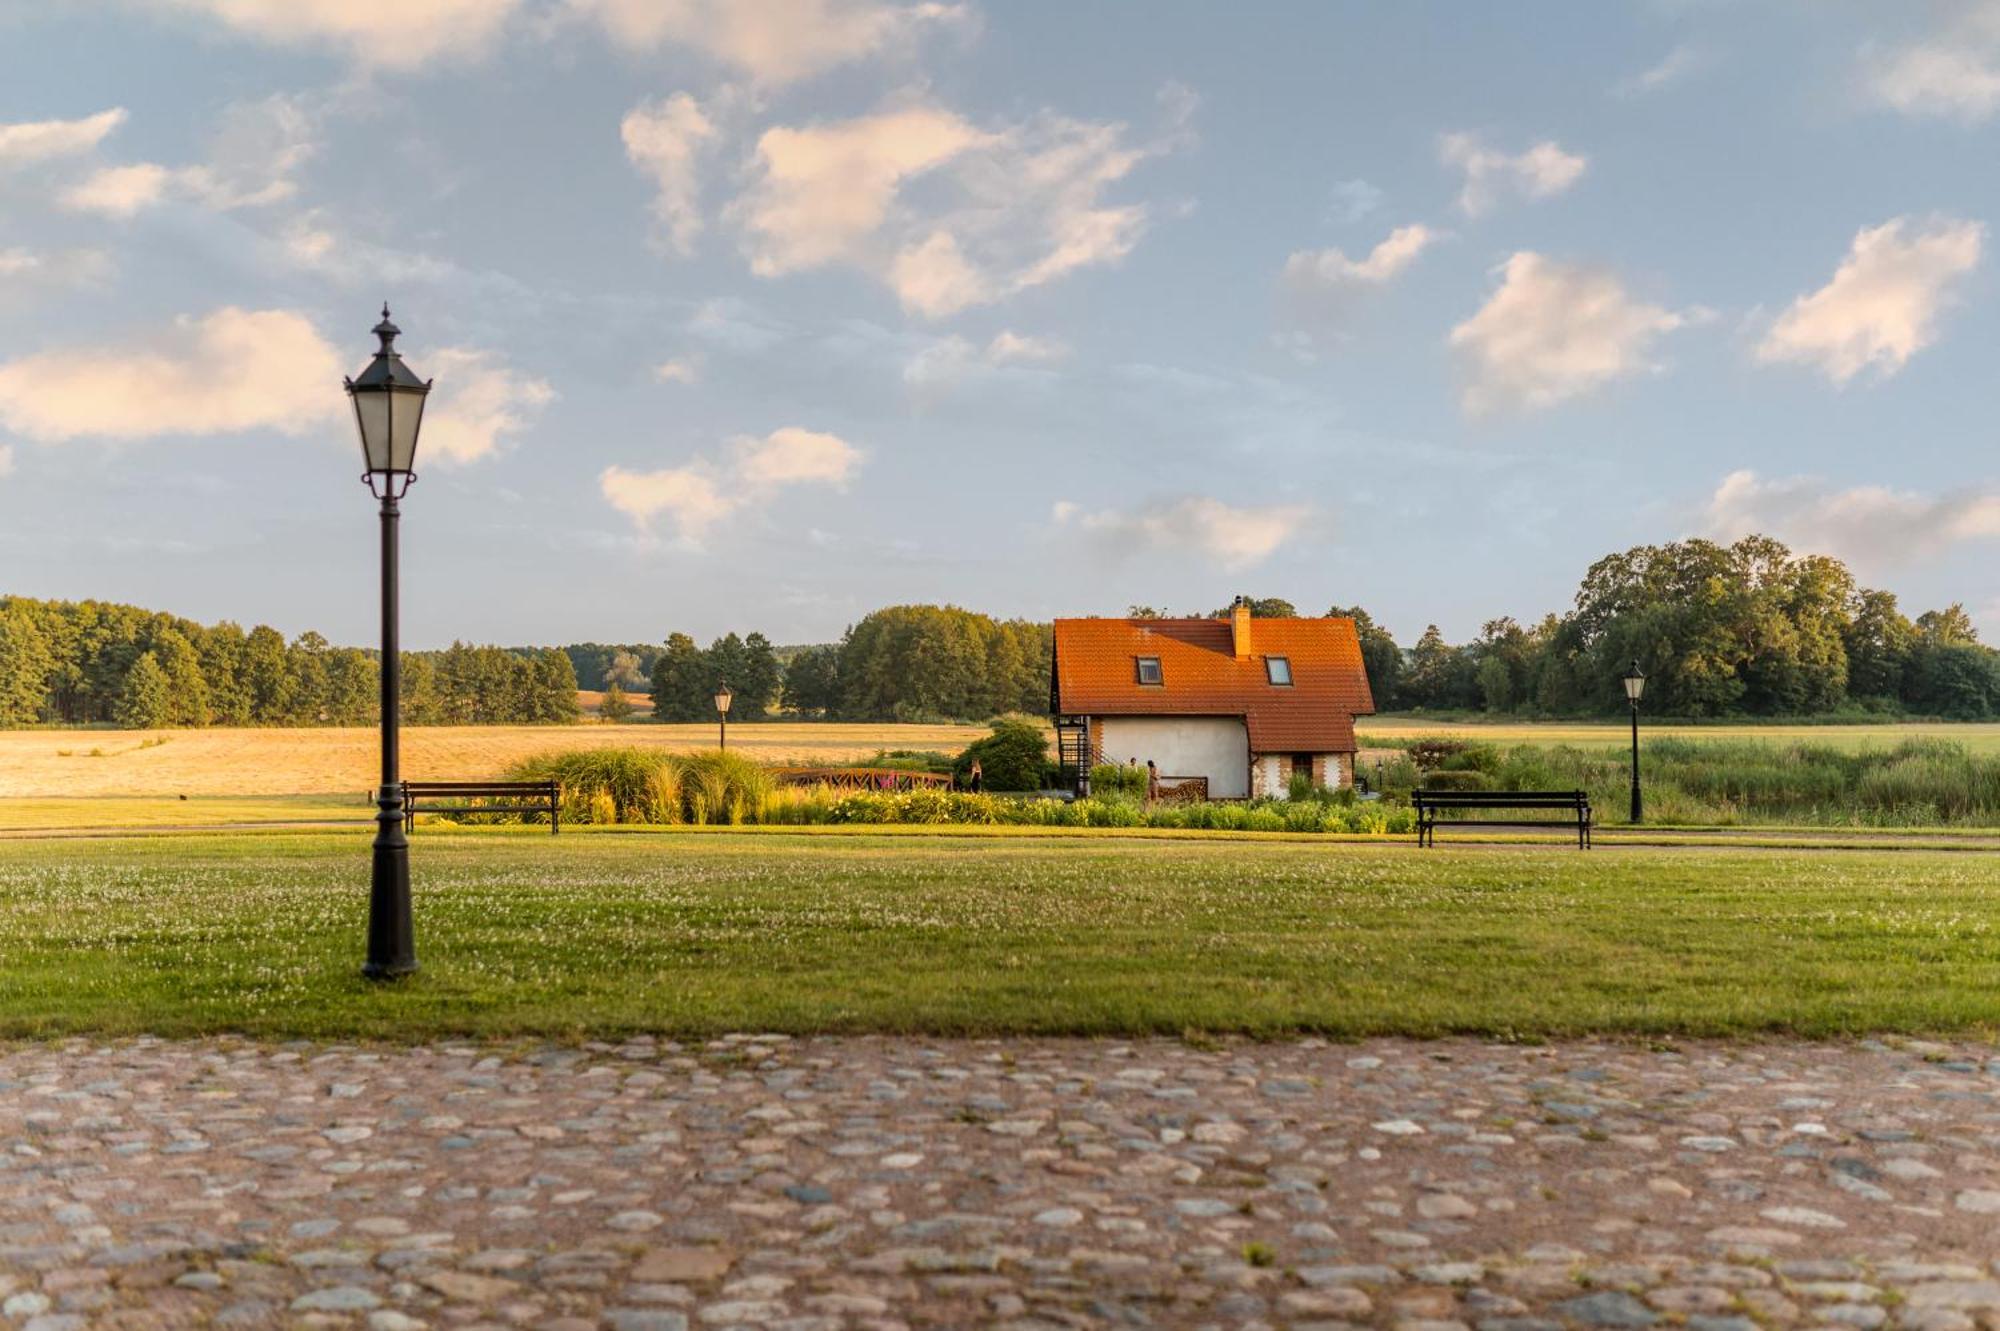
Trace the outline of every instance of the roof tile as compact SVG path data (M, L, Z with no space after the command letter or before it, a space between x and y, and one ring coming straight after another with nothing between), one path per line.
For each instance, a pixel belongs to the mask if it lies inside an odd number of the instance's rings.
M1055 620L1055 688L1060 712L1075 715L1241 715L1247 724L1251 752L1348 752L1356 748L1352 718L1375 711L1352 618L1259 618L1252 621L1250 658L1236 659L1229 619L1091 619ZM1289 688L1268 683L1265 657L1281 656L1289 659L1294 683ZM1136 657L1159 656L1163 683L1151 687L1137 683Z

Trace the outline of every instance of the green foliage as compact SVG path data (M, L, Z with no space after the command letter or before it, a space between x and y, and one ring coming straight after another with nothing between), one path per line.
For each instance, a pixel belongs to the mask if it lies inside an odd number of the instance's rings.
M1487 774L1477 770L1461 769L1442 769L1429 772L1423 779L1421 788L1427 790L1450 791L1477 791L1493 788Z
M148 651L139 656L128 673L118 706L117 719L119 726L130 729L158 728L171 724L174 710L172 688L169 678L152 652Z
M740 824L761 821L778 789L771 775L756 763L737 754L716 751L693 754L673 754L651 749L605 747L540 754L516 764L508 773L510 780L555 779L561 787L561 817L578 823L689 824Z
M0 596L0 727L47 721L87 724L144 716L148 725L190 727L217 725L305 726L375 724L379 702L379 656L371 651L333 646L318 633L306 632L290 643L266 625L246 632L228 621L212 626L132 607L91 601L59 602ZM525 653L456 644L449 652L404 654L404 716L414 724L556 722L575 718L575 686L567 658L558 652ZM151 671L140 672L136 681L149 695L131 703L126 700L140 658L149 657L168 685L163 709L151 695Z
M1148 792L1148 773L1146 768L1127 764L1106 763L1093 766L1090 773L1090 789L1093 795L1102 796L1122 795L1134 798L1144 798Z
M1050 776L1046 732L1037 721L1021 716L1003 716L991 722L989 735L968 745L954 764L954 775L962 786L968 780L972 763L976 760L981 764L984 789L1000 792L1018 792L1042 789Z
M605 691L600 707L600 715L606 722L617 723L627 720L635 710L621 684L614 678Z
M839 648L835 670L839 702L829 710L843 719L918 721L983 718L1010 712L1046 713L1053 627L1045 623L1001 621L955 607L908 604L875 611L849 629Z

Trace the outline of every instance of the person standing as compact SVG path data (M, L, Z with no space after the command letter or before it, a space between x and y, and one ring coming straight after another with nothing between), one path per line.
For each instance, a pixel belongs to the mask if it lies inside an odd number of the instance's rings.
M971 764L968 777L968 787L971 793L977 794L982 792L983 786L983 768L979 759L975 758Z
M1149 803L1158 800L1160 793L1160 775L1155 761L1149 758L1146 764L1147 773L1146 796Z

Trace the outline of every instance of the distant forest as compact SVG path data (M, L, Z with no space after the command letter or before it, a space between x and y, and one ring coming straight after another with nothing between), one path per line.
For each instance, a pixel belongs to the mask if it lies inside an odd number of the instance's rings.
M1644 706L1654 716L1688 718L1864 716L2000 720L2000 653L1983 645L1959 604L1905 617L1892 593L1861 587L1838 559L1794 554L1771 539L1751 536L1730 546L1699 540L1636 548L1598 560L1585 575L1571 610L1527 627L1510 618L1490 620L1470 643L1448 644L1435 625L1404 647L1361 606L1331 606L1326 613L1355 618L1378 709L1554 718L1617 715L1626 707L1619 679L1636 658L1649 675ZM661 644L575 644L562 648L454 647L405 655L403 714L413 724L554 723L577 719L577 687L652 694L652 716L672 721L712 720L715 686L727 681L735 695L732 720L754 721L772 716L863 721L982 720L1002 713L1046 711L1052 630L1048 623L997 619L953 606L910 605L875 610L848 629L839 643L776 647L762 633L729 634L701 647L685 633L669 633ZM371 724L375 719L380 659L370 650L334 647L312 632L288 642L272 628L207 625L127 606L0 597L0 725L111 723L134 726ZM1276 617L1300 612L1279 598L1253 598L1253 613ZM1157 607L1131 606L1131 616L1159 616Z
M112 723L129 728L224 726L335 726L373 724L379 715L380 653L331 645L318 633L306 632L289 641L266 625L246 630L230 622L207 626L173 615L99 601L63 602L0 596L0 726ZM555 649L521 653L497 647L456 644L446 650L403 654L402 717L412 724L562 723L578 719L577 684L567 655Z

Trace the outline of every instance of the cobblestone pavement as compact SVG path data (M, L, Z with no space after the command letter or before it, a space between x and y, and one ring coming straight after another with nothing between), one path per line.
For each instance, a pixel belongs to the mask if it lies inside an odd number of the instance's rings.
M43 1331L156 1326L547 1327L561 1331L956 1326L1391 1327L1406 1331L1772 1327L1996 1331L2000 1319L2000 1051L1956 1046L1760 1044L1490 1046L1471 1041L1190 1047L1172 1042L820 1040L738 1037L692 1048L650 1041L535 1051L449 1046L396 1051L222 1042L33 1045L0 1050L0 1325Z

